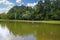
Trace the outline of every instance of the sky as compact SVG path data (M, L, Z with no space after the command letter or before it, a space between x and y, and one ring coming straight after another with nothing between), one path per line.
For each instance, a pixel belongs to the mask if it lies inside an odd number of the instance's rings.
M34 7L38 2L38 0L0 0L0 13L7 13L12 7L18 5L16 6L26 5L24 6Z

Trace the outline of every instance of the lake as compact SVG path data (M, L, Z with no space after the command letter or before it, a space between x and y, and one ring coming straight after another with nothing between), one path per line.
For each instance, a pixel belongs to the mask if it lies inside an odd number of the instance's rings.
M0 40L60 40L60 25L58 24L53 24L41 23L37 23L29 22L31 23L21 22L0 22Z

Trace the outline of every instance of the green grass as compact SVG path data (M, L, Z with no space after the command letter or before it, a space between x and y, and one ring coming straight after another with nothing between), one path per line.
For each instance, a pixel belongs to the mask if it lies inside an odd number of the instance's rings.
M38 23L44 23L55 24L60 24L60 21L53 21L55 20L47 21L37 21L25 20L0 20L0 22L3 21L15 22L30 22L35 23L33 22Z

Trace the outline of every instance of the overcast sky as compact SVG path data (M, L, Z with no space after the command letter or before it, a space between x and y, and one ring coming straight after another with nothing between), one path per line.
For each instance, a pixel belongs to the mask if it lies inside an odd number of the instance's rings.
M21 6L22 4L26 6L31 6L32 7L36 5L38 0L0 0L0 13L7 13L9 9L13 8L11 7L18 5L16 6Z

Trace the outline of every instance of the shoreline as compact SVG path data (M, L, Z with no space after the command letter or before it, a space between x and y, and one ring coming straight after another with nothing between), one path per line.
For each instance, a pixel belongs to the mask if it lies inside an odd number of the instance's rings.
M27 22L38 23L42 23L53 24L60 24L60 21L57 21L53 20L49 21L41 20L43 21L39 20L41 21L29 20L0 20L0 22Z

